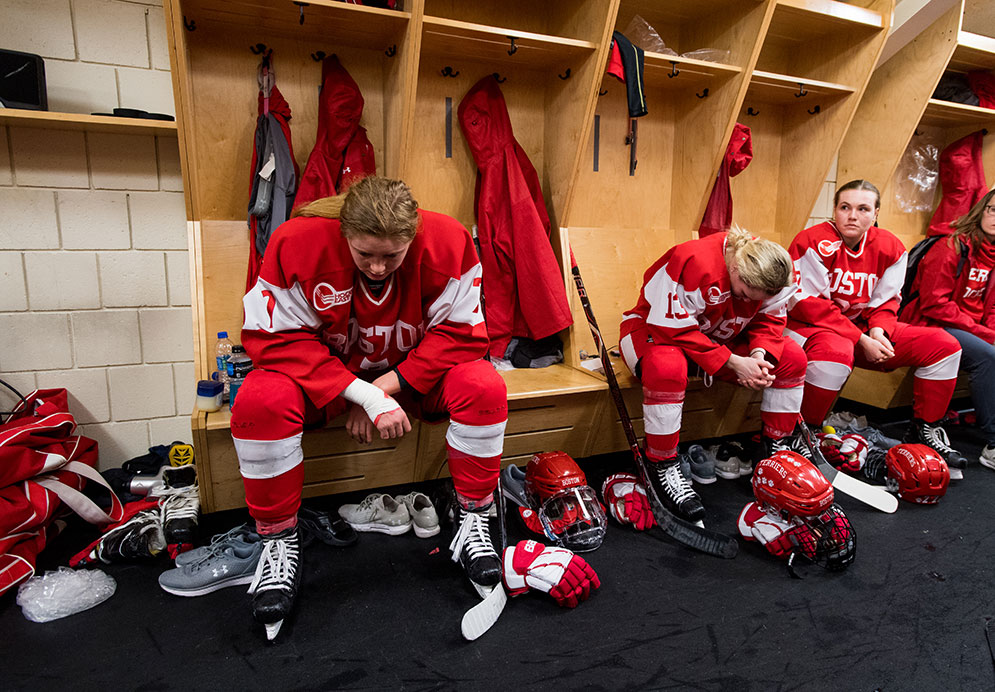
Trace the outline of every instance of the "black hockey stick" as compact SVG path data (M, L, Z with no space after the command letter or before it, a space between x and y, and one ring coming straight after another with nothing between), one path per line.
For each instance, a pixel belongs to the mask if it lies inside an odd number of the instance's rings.
M801 431L803 440L811 452L814 462L819 470L834 488L874 508L887 513L894 513L898 507L898 498L879 487L869 484L846 474L833 467L825 458L813 434L804 420L800 418L798 426Z
M570 249L572 271L578 294L591 330L595 345L598 350L611 395L617 409L625 435L647 493L647 497L657 523L666 534L682 545L708 554L726 558L734 558L738 551L738 543L735 538L691 523L673 514L662 504L649 480L647 463L641 451L615 374L575 259Z

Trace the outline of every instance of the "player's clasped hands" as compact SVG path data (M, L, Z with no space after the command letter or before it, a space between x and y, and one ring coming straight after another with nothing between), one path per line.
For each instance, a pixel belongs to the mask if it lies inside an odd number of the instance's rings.
M862 349L867 360L872 363L881 363L895 356L894 348L886 336L881 328L877 327L871 329L868 333L861 336L858 342Z
M775 378L771 373L771 365L761 356L739 356L732 353L726 365L736 373L738 384L753 390L762 390L773 384Z

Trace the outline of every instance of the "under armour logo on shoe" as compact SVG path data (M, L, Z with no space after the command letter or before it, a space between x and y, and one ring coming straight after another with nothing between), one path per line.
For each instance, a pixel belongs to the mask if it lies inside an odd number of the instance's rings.
M227 565L223 565L219 568L215 568L212 570L214 578L218 578L228 573L229 569Z

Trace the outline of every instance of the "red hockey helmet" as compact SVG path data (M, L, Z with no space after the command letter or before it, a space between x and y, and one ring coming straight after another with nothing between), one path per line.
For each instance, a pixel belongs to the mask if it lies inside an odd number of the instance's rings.
M562 451L534 454L527 464L525 475L525 496L531 508L537 512L547 537L561 546L577 552L593 550L601 545L608 521L593 489L587 485L586 476L573 459Z
M751 478L755 497L760 504L773 509L786 519L794 517L809 518L822 514L833 504L834 494L832 486L811 462L799 454L791 451L781 450L758 463Z
M888 471L888 484L895 489L901 498L912 503L925 504L934 504L946 493L950 478L948 464L931 448L922 444L899 444L889 450L885 458Z

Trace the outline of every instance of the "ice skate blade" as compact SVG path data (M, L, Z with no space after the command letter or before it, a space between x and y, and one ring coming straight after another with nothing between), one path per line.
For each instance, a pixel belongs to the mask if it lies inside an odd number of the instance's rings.
M705 528L705 526L704 521L700 519L692 523L701 528Z
M951 480L962 480L964 476L962 470L951 467L949 467L949 474Z
M279 633L283 623L283 620L279 620L278 622L265 624L265 629L267 641L272 641L276 638Z

